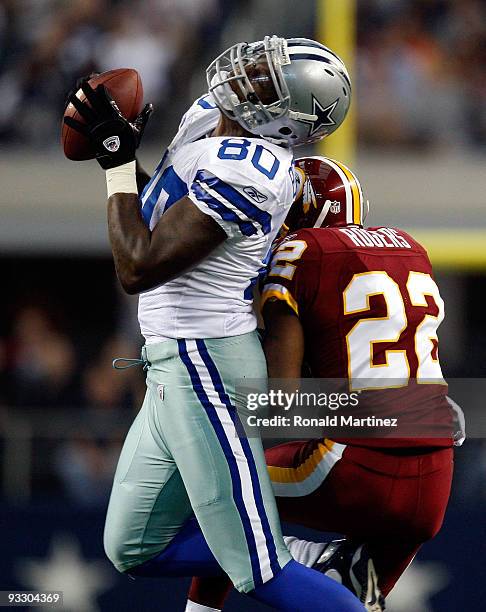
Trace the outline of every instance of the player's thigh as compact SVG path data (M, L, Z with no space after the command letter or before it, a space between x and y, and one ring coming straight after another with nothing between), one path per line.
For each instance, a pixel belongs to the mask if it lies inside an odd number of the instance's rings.
M366 541L374 537L380 537L397 527L397 518L388 505L393 496L396 484L391 477L371 471L363 466L352 462L344 455L333 467L317 488L304 497L277 497L279 511L283 520L298 523L317 530L335 532ZM410 510L401 508L402 517ZM415 488L413 483L407 483L410 487Z
M342 480L340 475L346 462L343 456L346 447L326 439L294 441L267 449L265 453L269 473L277 500L278 509L282 520L321 530L337 530L326 527L330 525L342 524L340 501L333 497L329 497L328 491L332 488L334 482Z
M383 507L384 516L379 522L380 529L375 529L374 537L368 539L369 550L373 558L378 575L380 587L384 595L388 594L415 556L423 543L435 536L441 527L449 498L452 478L452 449L448 448L402 458L400 466L396 472L390 494Z
M389 449L385 451L357 448L350 448L344 453L342 468L336 475L332 483L333 491L338 497L340 509L349 516L353 514L353 507L359 511L350 522L347 533L358 536L364 533L370 538L385 538L389 536L398 541L400 534L404 542L418 546L434 536L442 524L450 492L452 473L452 450L448 448L442 449ZM349 485L350 491L342 488L345 484Z
M266 454L281 516L284 521L295 522L315 529L340 532L352 537L366 540L392 537L397 542L397 533L403 534L406 540L416 546L433 536L441 525L449 496L452 472L451 450L447 449L408 456L399 452L387 451L347 446L329 471L318 469L323 462L311 452L318 442L296 442L267 450ZM307 480L316 485L310 493L303 495Z
M158 424L154 394L156 390L149 386L141 409L130 429L125 440L117 466L106 519L104 538L105 549L108 557L120 571L124 571L153 557L166 547L192 512L185 488L175 462L167 448Z
M384 520L391 514L387 506L397 495L393 476L369 469L355 460L363 454L346 448L340 459L336 461L325 477L318 473L318 441L298 441L268 449L266 455L276 491L283 494L276 499L282 520L327 532L337 532L367 542L378 573L380 588L387 594L419 548L414 538L402 540L399 536L402 530L398 519ZM307 495L293 496L294 493L304 493L309 490L305 479L312 479L312 474L320 480L320 484ZM406 481L408 491L412 494L419 484L419 479ZM395 467L396 473L399 468L399 462Z
M246 591L274 576L290 558L283 542L275 503L267 473L261 441L238 436L237 378L266 378L266 364L258 341L251 333L230 339L181 342L181 361L187 373L187 385L181 378L176 386L166 386L163 400L159 399L160 411L169 427L165 429L171 452L176 461L196 516L209 546L221 566L231 578L236 588ZM179 406L175 414L172 406Z
M434 537L442 526L450 495L453 475L453 448L445 448L434 452L422 455L419 459L419 479L417 495L417 506L416 517L413 523L415 539L420 542L424 542Z

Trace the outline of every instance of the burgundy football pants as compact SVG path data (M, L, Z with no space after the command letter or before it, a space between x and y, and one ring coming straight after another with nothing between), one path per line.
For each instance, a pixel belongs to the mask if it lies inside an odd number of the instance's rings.
M281 520L298 524L321 531L339 532L357 541L367 543L378 574L380 586L384 595L388 593L416 554L422 543L434 537L441 527L450 493L453 465L453 452L451 448L437 449L402 448L381 450L347 446L342 457L333 467L321 486L312 493L304 497L278 497L277 502ZM267 465L282 467L295 466L295 457L302 454L302 446L312 444L308 442L293 442L268 449L266 453Z

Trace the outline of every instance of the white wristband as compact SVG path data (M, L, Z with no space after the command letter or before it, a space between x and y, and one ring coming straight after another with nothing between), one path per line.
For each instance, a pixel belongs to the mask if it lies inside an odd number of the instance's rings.
M107 196L109 198L116 193L129 193L138 194L137 182L136 179L136 160L132 161L117 167L106 170Z

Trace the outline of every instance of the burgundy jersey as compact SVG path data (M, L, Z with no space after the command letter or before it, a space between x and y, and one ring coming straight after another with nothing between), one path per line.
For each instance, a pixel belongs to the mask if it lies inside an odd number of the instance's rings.
M305 337L305 359L312 377L348 379L350 389L380 408L379 415L386 416L386 406L390 406L390 413L405 412L412 430L416 424L425 426L419 431L433 431L431 438L407 437L396 441L387 432L387 439L349 439L340 441L352 444L376 446L452 446L450 409L446 400L447 386L443 380L438 355L437 329L444 317L444 305L433 277L431 264L425 249L404 231L387 227L363 228L356 226L302 229L288 236L275 251L263 293L263 302L273 298L285 301L301 320Z

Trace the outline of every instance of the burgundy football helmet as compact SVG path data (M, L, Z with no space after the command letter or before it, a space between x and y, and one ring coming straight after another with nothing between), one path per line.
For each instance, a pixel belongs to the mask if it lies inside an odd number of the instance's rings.
M295 168L297 183L297 192L295 200L290 209L283 227L284 232L292 232L304 228L355 225L362 226L368 212L369 204L364 198L360 182L351 170L340 162L322 156L314 156L295 159Z

